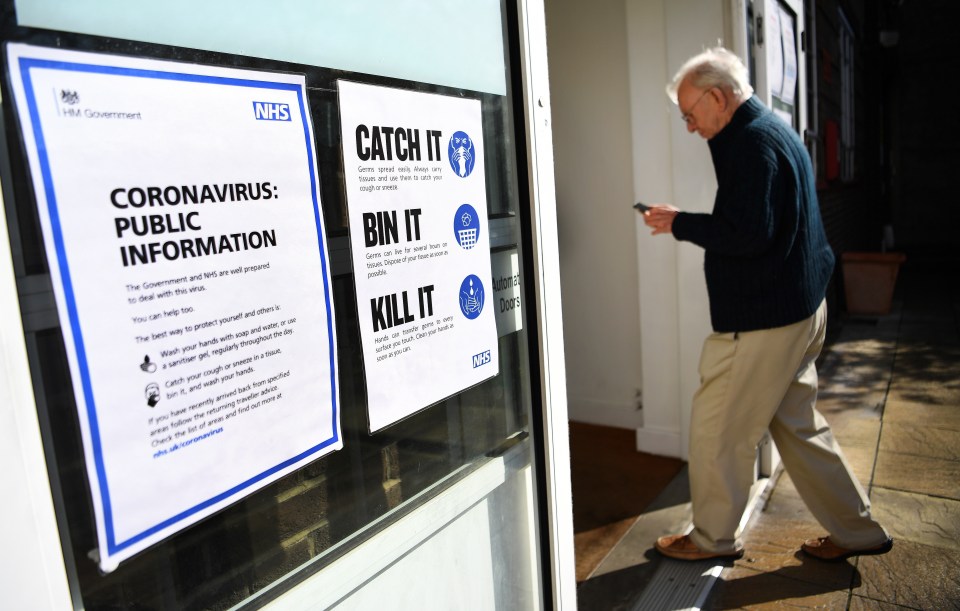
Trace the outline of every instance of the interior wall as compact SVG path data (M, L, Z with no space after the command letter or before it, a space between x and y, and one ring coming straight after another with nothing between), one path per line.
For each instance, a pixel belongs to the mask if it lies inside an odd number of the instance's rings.
M545 3L553 112L556 182L569 414L573 420L630 428L640 426L639 397L641 386L641 366L636 217L631 207L634 195L627 37L624 0L597 0L588 4L577 0L549 0Z
M689 449L689 417L692 398L700 383L698 365L703 342L711 331L708 299L703 271L703 249L686 242L677 242L678 308L679 326L678 333L680 380L680 457L687 458ZM664 0L667 68L670 78L688 58L709 47L732 44L726 29L729 25L728 3L723 0ZM717 185L707 143L696 134L687 133L685 124L674 115L671 125L670 151L673 169L673 204L682 210L706 213L712 211Z
M665 236L653 237L639 216L635 220L639 274L638 296L640 305L642 366L643 386L643 424L637 431L637 448L649 453L672 456L680 456L680 383L682 370L678 343L679 321L678 314L679 278L677 272L678 244ZM626 0L633 137L634 185L636 199L650 203L673 203L673 168L670 141L677 114L676 108L665 94L665 85L671 76L668 72L665 9L661 0Z

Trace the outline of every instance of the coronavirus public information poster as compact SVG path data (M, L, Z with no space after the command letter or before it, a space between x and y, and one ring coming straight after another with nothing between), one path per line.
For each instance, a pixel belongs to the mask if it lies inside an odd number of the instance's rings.
M75 392L98 531L100 565L106 572L137 552L341 446L332 296L304 77L56 50L15 44L6 47L16 106L28 157L50 271Z
M480 101L339 81L344 168L349 210L350 235L368 398L370 431L380 430L426 407L498 374L498 339L493 311Z

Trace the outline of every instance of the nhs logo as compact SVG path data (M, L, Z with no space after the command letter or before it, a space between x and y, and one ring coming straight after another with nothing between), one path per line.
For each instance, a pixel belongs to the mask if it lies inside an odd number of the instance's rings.
M488 350L475 355L472 358L474 368L487 364L491 362L491 352L492 351Z
M253 105L256 120L279 121L292 121L288 104L280 103L254 101Z

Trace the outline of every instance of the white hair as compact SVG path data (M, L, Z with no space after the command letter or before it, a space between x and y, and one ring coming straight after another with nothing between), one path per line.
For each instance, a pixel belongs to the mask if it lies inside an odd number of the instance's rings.
M677 92L682 82L686 79L695 87L702 90L717 87L730 92L737 100L744 101L753 94L753 89L749 82L749 75L746 67L739 57L725 48L715 47L704 51L686 61L666 87L667 96L677 104Z

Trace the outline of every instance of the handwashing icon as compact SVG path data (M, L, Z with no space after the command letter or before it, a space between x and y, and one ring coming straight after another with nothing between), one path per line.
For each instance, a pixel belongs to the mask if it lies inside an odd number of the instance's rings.
M144 360L140 365L141 370L147 373L152 373L156 371L156 364L149 359L151 358L147 355L145 355Z

